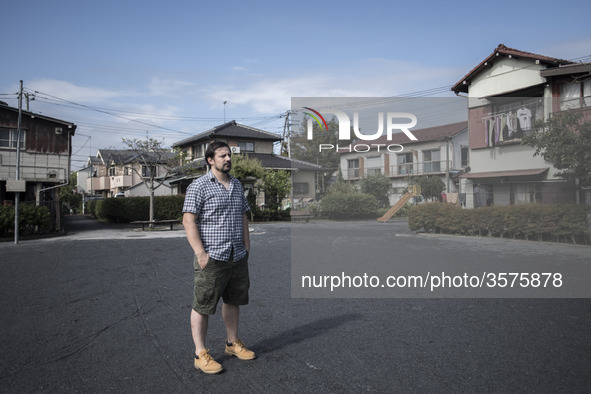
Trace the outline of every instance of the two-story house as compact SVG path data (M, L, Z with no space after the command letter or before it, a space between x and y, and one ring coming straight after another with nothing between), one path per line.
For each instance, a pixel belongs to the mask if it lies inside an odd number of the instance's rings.
M403 133L392 134L392 139L388 141L386 135L379 138L369 144L363 141L356 142L347 147L340 149L340 168L344 180L354 182L366 176L378 173L388 176L392 182L392 189L389 197L391 205L396 203L402 196L410 177L425 175L440 177L446 185L447 193L458 193L458 180L457 176L469 163L467 121L411 131L418 140L412 141ZM400 146L387 150L387 146Z
M68 183L69 179L71 152L71 142L77 126L72 123L26 111L21 111L21 124L20 143L17 144L19 110L0 103L0 204L12 205L15 199L15 194L19 192L19 201L47 206L50 210L54 229L61 230L62 226L59 205L59 187ZM17 145L20 145L19 181L15 183L17 168Z
M317 173L321 170L321 166L314 164L274 154L274 144L281 141L281 136L262 130L240 124L235 121L231 121L173 144L173 148L177 148L183 151L188 159L201 166L203 174L205 170L205 152L208 142L215 139L226 142L231 148L233 154L247 155L260 161L263 168L268 169L290 171L292 179L292 197L294 202L316 199L317 181ZM189 177L178 181L179 193L183 194L193 177ZM253 187L255 180L243 181L245 188ZM260 196L259 203L264 202L264 197Z
M141 185L153 172L157 178L165 176L168 170L167 165L169 161L175 159L177 155L173 152L161 152L157 155L155 154L147 160L139 160L137 151L129 150L99 149L95 157L89 157L87 161L87 168L80 171L90 172L90 177L79 177L86 180L85 190L92 196L101 196L105 198L113 197L117 195L134 196L140 196L147 195L147 189ZM173 195L173 189L166 183L161 187L155 190L155 195Z
M466 192L466 207L476 207L490 205L505 205L534 202L557 203L576 201L573 185L556 176L556 168L539 156L534 156L534 149L521 144L521 137L533 131L532 125L539 120L545 120L554 113L574 107L588 110L591 103L591 80L572 78L577 75L589 74L589 66L573 64L569 61L522 51L500 44L493 52L451 88L456 94L468 96L468 124L470 155L470 171L461 175L461 189Z

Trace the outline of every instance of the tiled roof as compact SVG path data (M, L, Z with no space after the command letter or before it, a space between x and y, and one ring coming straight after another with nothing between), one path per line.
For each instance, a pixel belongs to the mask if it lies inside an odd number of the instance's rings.
M253 140L260 140L279 141L282 139L279 135L240 124L235 121L231 121L203 132L177 142L173 144L173 147L183 146L194 142L211 140L217 137L234 138Z
M98 153L105 164L109 165L113 162L117 165L127 164L137 159L139 155L135 150L122 150L104 149L100 149ZM144 155L148 161L155 162L161 159L166 160L174 158L177 154L173 152L161 152L157 153L151 152L146 152ZM97 158L91 158L91 162L95 162L95 159L101 161Z
M282 156L271 154L252 153L248 153L248 157L258 159L261 163L264 168L277 169L291 169L310 170L314 171L321 170L321 166L311 163Z
M470 81L499 56L537 60L550 66L555 67L567 64L572 64L573 62L566 60L546 56L523 51L507 47L503 44L499 44L497 48L486 58L474 68L450 89L456 93L468 93L468 85Z
M375 145L379 144L386 145L394 144L407 145L443 139L447 137L451 137L467 129L468 127L468 121L456 123L433 127L416 130L411 130L412 134L417 138L417 141L410 140L403 132L393 134L391 140L387 140L387 136L384 135L373 141L358 141L350 145L354 147L357 145ZM339 149L339 153L349 153L349 147Z

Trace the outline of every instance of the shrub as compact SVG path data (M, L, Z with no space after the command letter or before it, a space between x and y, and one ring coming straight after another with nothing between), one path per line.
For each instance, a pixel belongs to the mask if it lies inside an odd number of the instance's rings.
M98 219L113 223L127 223L133 221L149 219L149 197L128 197L124 198L112 198L101 200L90 201L87 206L90 214ZM184 196L156 196L154 200L154 212L155 220L178 219L182 219L182 208L184 200Z
M529 204L509 206L496 206L473 209L465 209L447 204L435 203L428 203L412 207L409 213L408 220L410 230L415 231L421 230L452 234L503 237L507 236L515 239L564 241L590 243L590 236L586 221L588 207L581 205L555 205Z
M43 206L37 206L33 204L19 204L19 234L23 235L43 233L49 231L51 227L51 217L49 209ZM0 236L5 237L14 234L15 214L15 208L12 206L0 206Z
M353 219L375 217L378 203L375 197L367 194L359 193L347 193L343 194L339 193L329 193L322 199L320 203L322 214L331 219Z

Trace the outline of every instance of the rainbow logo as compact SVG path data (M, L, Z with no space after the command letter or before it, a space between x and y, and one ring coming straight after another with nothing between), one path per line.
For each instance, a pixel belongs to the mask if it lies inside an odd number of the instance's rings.
M305 112L303 113L313 118L318 124L321 130L322 130L324 124L324 128L327 132L328 131L328 127L326 122L322 115L317 111L309 107L302 107L305 109L310 111L314 113L315 114L307 113L309 112ZM322 123L320 121L321 119ZM317 118L319 117L320 119Z

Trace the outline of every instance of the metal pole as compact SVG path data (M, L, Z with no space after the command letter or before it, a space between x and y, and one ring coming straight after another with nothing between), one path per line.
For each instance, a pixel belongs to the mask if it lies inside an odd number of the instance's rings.
M16 150L16 171L15 177L17 181L20 180L20 152L21 130L22 103L23 91L23 82L21 79L20 84L18 107L17 135ZM19 213L20 191L16 191L15 194L15 214L14 237L14 243L18 245L19 239L19 224L20 220Z

